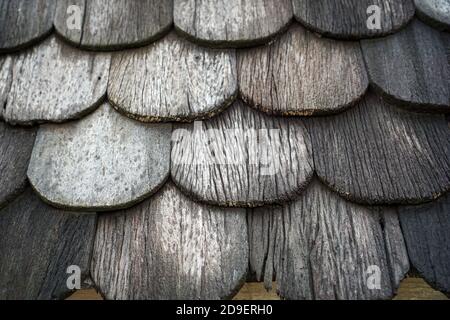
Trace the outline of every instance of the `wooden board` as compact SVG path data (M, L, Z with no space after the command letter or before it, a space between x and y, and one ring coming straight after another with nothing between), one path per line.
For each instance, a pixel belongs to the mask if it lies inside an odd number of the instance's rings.
M437 201L426 205L400 208L400 220L412 266L419 272L422 277L436 289L450 294L450 194L447 194Z
M450 31L450 0L414 0L418 17L425 22L433 26L442 30Z
M318 37L297 24L290 28L288 32L268 46L238 51L238 66L240 89L241 96L246 103L267 113L281 115L313 115L335 113L349 107L362 97L368 86L368 78L359 43L338 41Z
M92 54L73 49L52 36L39 45L14 57L13 76L11 88L3 115L6 121L16 124L32 124L42 122L61 122L81 117L95 109L105 97L110 64L110 54Z
M293 16L291 0L220 0L216 1L202 0L174 0L174 20L175 28L184 36L195 42L210 46L219 47L239 47L252 46L268 42L279 33L284 31L290 23Z
M327 37L342 39L355 39L378 37L393 33L401 29L411 20L414 15L415 10L412 0L323 0L319 1L315 0L293 0L294 13L297 20L310 29ZM368 7L375 5L380 9L380 29L370 29L367 22L369 18L373 13L368 14Z
M39 41L50 33L53 27L53 18L56 5L56 0L0 0L0 53L16 51L22 49Z
M248 216L250 251L250 271L256 273L258 279L265 281L267 289L271 287L273 278L276 277L279 296L290 299L387 299L392 297L401 280L409 269L408 258L396 215L391 212L379 213L368 208L345 201L315 179L310 186L296 201L281 207L267 207L255 209ZM379 286L373 287L367 284L374 284L369 277L374 274L374 270L380 271ZM380 220L387 226L383 230Z
M24 190L27 184L27 178L26 173L35 139L36 129L32 128L28 129L16 127L12 127L0 120L0 207L1 208L8 202L12 200Z
M163 36L170 29L173 19L173 0L168 0L59 0L55 16L55 27L57 32L66 40L77 46L92 50L118 50L126 48L141 46L152 42ZM78 12L81 19L80 28L68 28L67 19L72 19ZM68 8L74 4L80 9L68 12Z
M253 207L271 203L281 203L295 198L308 184L313 174L313 166L310 139L302 120L271 117L253 110L238 101L222 114L208 121L176 126L173 136L171 174L173 181L190 197L207 203L223 206Z
M0 299L31 299L62 299L68 296L73 290L67 288L67 280L71 274L66 273L69 266L79 266L81 273L81 282L88 276L91 250L94 239L96 216L90 215L76 214L55 209L45 204L29 189L8 206L0 211Z
M232 103L237 94L236 54L234 50L213 50L200 47L180 38L172 33L163 39L151 46L131 51L127 51L113 56L108 89L108 97L114 107L121 112L134 119L147 122L168 121L185 121L214 116Z
M131 209L111 215L107 214L100 216L98 224L91 272L95 283L106 299L214 299L232 297L239 289L245 280L248 263L248 251L246 218L244 209L223 209L197 204L180 193L172 183L168 183L156 196Z
M414 20L412 24L402 31L387 38L376 40L363 41L362 46L370 77L371 84L389 102L415 111L434 112L441 113L450 111L450 88L449 84L450 74L450 67L448 63L444 44L438 31L426 25L418 20Z
M65 124L55 125L43 125L39 130L29 167L28 176L35 190L47 201L58 207L94 211L117 209L130 206L142 200L157 191L169 175L171 124L142 124L120 115L107 104L103 104L97 111L81 120Z
M340 115L313 119L309 127L312 138L316 172L323 181L342 196L353 201L369 204L396 204L421 203L435 199L450 189L450 132L444 116L411 113L386 104L371 91L358 106Z

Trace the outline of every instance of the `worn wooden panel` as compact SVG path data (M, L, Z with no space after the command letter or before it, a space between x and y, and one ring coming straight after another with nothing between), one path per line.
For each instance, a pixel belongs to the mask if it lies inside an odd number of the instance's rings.
M270 117L251 109L239 101L217 117L204 122L177 126L173 136L171 174L174 181L184 192L195 199L215 205L252 207L272 203L283 202L294 198L308 185L313 173L313 166L309 134L301 120Z
M387 299L392 297L401 280L409 268L406 250L396 216L390 216L385 220L384 215L367 208L342 199L315 179L304 193L296 201L281 207L266 207L255 209L248 214L248 220L250 251L250 271L255 272L260 280L264 279L267 287L271 287L273 276L277 279L278 293L283 297L289 299ZM369 277L374 274L374 270L380 271L379 286L375 287L369 286L374 284ZM390 224L383 230L380 221L385 221L385 225Z
M233 296L239 289L245 280L248 264L248 248L245 209L224 209L197 204L179 192L172 183L168 183L158 194L134 208L111 215L101 215L98 224L91 272L95 283L105 297L111 299L215 299Z
M411 113L386 104L375 94L370 92L358 106L340 115L313 119L310 123L310 131L312 138L316 171L320 178L341 195L353 201L371 204L397 204L420 203L435 199L450 189L450 133L444 116Z
M341 39L356 39L376 37L382 36L393 33L404 27L410 21L414 15L415 10L412 0L323 0L319 1L315 0L293 0L294 14L297 20L312 30L326 36ZM374 5L378 6L380 14L380 23L379 28L368 28L368 20L373 14L373 10L368 14L368 8Z
M417 16L425 22L433 26L446 31L450 31L450 0L414 0L416 8Z
M152 42L164 35L171 27L173 20L173 0L92 0L88 1L84 0L60 0L58 4L55 16L55 28L60 35L73 44L86 49L99 50L115 50L132 47L141 46ZM81 23L79 28L68 27L67 19L71 19L80 12ZM72 5L78 6L78 11L67 10Z
M22 124L30 124L38 122L60 122L81 117L96 108L104 97L106 93L110 63L110 54L91 54L74 49L64 44L53 36L41 44L19 55L15 56L14 60L12 84L6 107L3 111L3 116L7 122Z
M37 42L46 36L51 32L53 25L52 23L56 4L56 0L0 0L0 53L15 51L33 44Z
M34 143L36 133L36 129L32 128L28 129L15 127L12 127L0 120L0 208L4 206L7 202L12 200L24 190L27 180L26 173Z
M359 43L338 41L318 37L297 24L291 27L287 33L268 46L249 49L238 52L238 70L241 96L245 102L265 112L284 115L313 115L339 112L355 103L364 93L368 86L368 79Z
M234 50L217 50L202 48L182 39L173 33L151 46L131 51L127 51L113 56L108 89L108 96L113 106L131 118L146 122L157 121L184 121L213 116L233 102L237 94L236 54Z
M435 202L420 206L400 207L400 220L412 266L416 269L425 280L438 290L448 293L450 293L450 193Z
M171 124L145 124L134 121L119 114L107 104L103 104L97 111L81 120L65 124L41 126L37 136L28 171L29 180L37 192L47 201L58 207L96 211L128 207L153 193L162 185L169 174Z
M95 215L76 214L55 209L44 204L29 188L27 191L6 207L0 211L0 299L63 299L73 291L67 288L66 281L71 274L66 273L69 266L78 266L81 272L82 280L88 276L91 251L94 239L96 219Z
M291 21L293 16L291 0L249 0L245 1L237 0L219 0L215 1L203 0L174 0L174 21L176 29L182 34L191 40L206 45L218 47L239 47L250 46L265 43L269 41L279 33L283 32L287 27Z
M416 19L410 26L398 33L387 38L363 41L362 46L369 72L371 84L388 101L399 106L406 107L415 111L436 112L450 112L450 68L448 64L445 48L439 32Z
M7 97L10 90L12 79L12 73L13 59L9 56L0 56L0 118L2 118L3 111L7 101Z

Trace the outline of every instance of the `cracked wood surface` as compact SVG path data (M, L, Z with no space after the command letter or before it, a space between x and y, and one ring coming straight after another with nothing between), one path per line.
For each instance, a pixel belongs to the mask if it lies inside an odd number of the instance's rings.
M79 118L90 112L97 107L106 94L110 62L110 54L93 54L81 51L70 47L60 41L56 37L52 36L39 45L13 57L12 83L7 102L6 107L3 111L3 118L8 122L16 124L33 124L43 122L61 122Z
M56 0L0 0L0 53L16 51L31 45L41 40L51 32L53 27L53 20L56 4Z
M325 183L342 196L350 200L367 204L415 204L434 200L450 189L450 132L444 115L416 114L386 104L375 94L370 92L357 106L344 113L334 116L311 119L308 123L312 139L316 172Z
M176 126L173 137L171 175L175 183L187 194L194 199L215 205L252 207L272 203L280 203L293 199L306 188L313 174L313 166L309 133L307 131L301 119L290 119L270 117L254 110L237 101L227 111L212 119L192 124Z
M267 207L255 209L248 214L248 221L250 252L250 271L256 273L258 279L265 281L267 289L271 287L273 278L277 280L278 293L284 298L292 299L388 299L392 297L409 268L406 250L395 212L377 213L366 207L349 202L341 198L315 179L307 190L295 201L282 207ZM373 266L378 266L380 273L380 290L371 290L368 285ZM380 221L384 221L384 230Z
M4 122L0 121L0 209L8 202L12 200L24 190L27 184L27 178L26 173L35 139L36 132L35 128L25 129L27 128L12 127Z
M43 203L29 188L14 201L0 211L0 299L15 300L28 299L33 300L64 299L72 292L67 287L66 282L70 274L66 273L68 267L73 265L80 266L82 279L86 278L89 273L89 261L95 233L96 215L90 215L76 214L55 209Z
M450 0L414 0L416 8L416 12L419 18L425 22L439 29L446 31L450 31Z
M203 205L193 202L178 191L172 183L168 183L157 195L133 208L112 215L106 214L99 217L91 270L94 282L106 299L215 299L231 297L238 291L245 281L248 264L248 248L245 209L225 209Z
M92 114L78 121L57 125L43 125L38 132L28 171L29 180L36 191L48 202L58 207L94 211L118 209L130 206L146 198L159 189L169 175L170 161L171 124L146 124L134 121L117 113L109 104L105 103Z
M268 46L238 51L238 71L241 97L248 104L267 113L287 116L296 115L300 116L336 113L351 106L362 97L368 86L368 79L359 43L338 41L318 37L296 23L283 35Z
M407 108L413 111L444 113L450 112L450 67L448 63L444 43L439 32L416 19L408 27L396 34L382 39L362 41L362 46L369 73L372 86L390 103Z
M66 40L75 45L85 49L98 50L116 50L145 45L154 41L163 36L170 30L173 20L173 0L59 0L55 16L55 27L57 32ZM81 28L77 29L70 29L67 25L67 19L72 19L76 13L67 9L72 5L76 5L80 8Z
M233 102L237 94L236 54L234 50L218 50L203 48L193 44L172 33L151 46L131 51L127 51L113 56L108 89L108 97L114 107L131 118L146 122L169 121L185 121L213 116L227 107Z
M415 10L414 6L411 0L323 0L319 1L315 0L293 0L294 15L298 21L312 30L326 36L341 39L358 39L384 36L396 32L402 28L413 18ZM367 23L368 19L373 13L368 14L368 8L375 5L380 8L381 20L379 29L369 29Z
M177 30L192 41L200 43L205 45L217 47L240 47L251 46L261 44L268 42L278 34L283 32L287 27L291 21L293 16L291 0L219 0L215 1L203 0L174 0L174 23Z

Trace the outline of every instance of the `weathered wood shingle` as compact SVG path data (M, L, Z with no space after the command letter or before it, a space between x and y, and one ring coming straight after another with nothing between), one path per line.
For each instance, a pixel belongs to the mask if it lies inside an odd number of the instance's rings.
M375 94L370 91L357 106L344 113L334 116L311 119L309 127L313 145L315 165L318 176L342 196L351 200L368 204L396 204L419 203L434 200L450 189L450 132L444 116L412 113L386 104Z
M174 23L176 28L179 32L193 41L210 46L221 47L239 47L252 46L270 41L274 37L279 33L283 32L290 22L293 16L291 0L219 0L215 1L205 0L175 0L174 15Z
M335 113L349 107L362 97L368 86L368 79L359 42L344 42L320 38L297 24L290 28L288 32L268 46L249 49L238 52L238 70L241 96L245 102L256 108L268 113L280 115L310 115Z
M213 116L227 107L233 102L237 94L236 54L234 50L218 50L202 48L187 41L172 33L163 39L151 46L131 51L127 51L113 56L107 96L115 108L132 118L142 121L184 121Z
M311 152L310 137L301 119L288 119L271 117L253 110L238 101L222 114L205 122L177 126L173 136L171 174L174 181L185 193L197 200L224 206L259 206L270 203L280 203L294 198L308 185L313 173L313 165Z
M266 287L270 287L274 276L277 281L278 294L287 299L387 299L392 297L401 280L409 269L408 259L404 242L395 212L378 213L366 207L354 204L341 198L315 179L307 190L295 201L282 207L267 207L255 209L248 214L248 222L250 253L250 271L255 272L258 278L266 281ZM370 275L380 275L378 287ZM381 220L388 224L383 230Z
M7 103L3 111L3 116L6 121L17 124L33 124L37 122L61 122L78 118L95 109L105 97L110 64L110 54L93 54L81 51L70 47L60 41L56 37L52 36L39 45L21 53L13 57L12 83Z
M357 39L383 36L397 31L406 25L414 15L415 8L411 0L304 0L292 0L296 19L310 29L325 36L342 39ZM373 6L377 6L380 10L380 25L375 28L368 28L368 19L374 14L374 10L368 13L368 9Z
M426 25L418 20L414 20L407 28L394 35L386 38L362 41L362 46L369 73L371 84L386 100L396 105L414 110L428 112L450 112L450 67L447 60L445 46L438 31Z
M94 282L104 296L109 299L216 299L230 297L236 293L245 280L248 264L248 248L245 209L224 209L197 204L179 192L172 183L168 183L157 195L134 208L111 215L106 214L99 217L91 270Z
M58 33L65 39L75 45L85 49L100 50L116 50L148 44L163 36L171 28L173 19L173 0L59 0L55 16L55 27ZM73 19L80 18L78 29Z
M414 0L416 8L417 16L425 22L435 27L446 31L450 31L450 0Z
M73 291L67 287L67 279L71 274L66 273L69 266L79 266L81 273L81 283L89 274L90 257L95 234L96 216L79 214L58 210L43 203L29 188L27 191L6 207L0 211L0 299L64 299Z
M0 53L20 50L39 41L50 33L53 27L53 19L57 0L0 0Z
M28 171L29 180L36 191L47 201L58 207L96 211L128 207L157 191L169 175L171 124L145 124L137 122L121 115L105 103L92 114L78 121L59 125L42 125L37 136Z

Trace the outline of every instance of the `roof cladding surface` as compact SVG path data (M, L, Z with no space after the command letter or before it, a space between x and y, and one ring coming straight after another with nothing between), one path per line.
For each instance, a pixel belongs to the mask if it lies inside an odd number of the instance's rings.
M270 285L275 277L280 295L288 299L388 299L394 295L401 279L413 267L436 289L450 293L450 234L449 230L450 140L448 117L450 110L450 0L282 0L215 1L199 0L92 0L61 1L0 0L0 281L0 298L61 299L71 292L64 283L68 266L79 265L83 279L89 279L107 299L211 299L232 297L248 277ZM375 6L380 10L380 28L368 29L367 21ZM380 274L380 280L368 284L368 274Z

